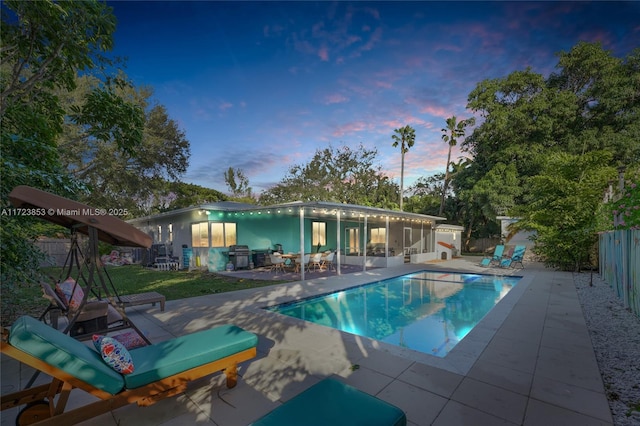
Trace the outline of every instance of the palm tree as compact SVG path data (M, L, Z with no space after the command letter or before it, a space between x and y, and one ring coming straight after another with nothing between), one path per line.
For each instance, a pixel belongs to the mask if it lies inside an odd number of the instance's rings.
M475 118L471 118L457 122L456 115L446 119L447 128L442 128L443 133L442 138L449 146L447 161L446 165L445 176L441 198L441 202L439 212L440 217L443 214L444 210L445 197L449 182L450 177L449 174L449 168L451 160L451 153L452 147L457 145L457 139L463 137L465 133L465 128L468 126L473 126L475 123Z
M404 210L403 209L403 189L404 167L404 157L406 152L414 145L415 141L415 130L411 126L407 125L393 131L396 133L392 135L393 143L393 147L401 146L401 170L400 193L400 211Z

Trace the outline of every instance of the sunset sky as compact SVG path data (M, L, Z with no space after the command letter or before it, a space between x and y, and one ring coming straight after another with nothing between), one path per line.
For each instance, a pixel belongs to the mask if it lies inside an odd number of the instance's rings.
M343 146L376 148L382 169L400 183L400 149L392 147L394 129L409 124L416 130L416 142L405 158L405 188L417 178L444 171L448 146L440 139L446 118L455 115L460 119L473 116L466 108L468 94L484 79L504 77L514 71L529 67L545 76L554 71L558 51L567 51L579 41L600 41L604 47L621 57L640 45L640 2L305 2L123 1L109 2L118 20L113 54L126 57L126 72L136 85L154 88L154 100L167 107L170 117L178 122L191 144L190 166L182 181L228 192L222 173L229 167L243 170L256 194L279 182L292 164L307 164L316 149ZM455 161L462 155L457 149L452 157Z

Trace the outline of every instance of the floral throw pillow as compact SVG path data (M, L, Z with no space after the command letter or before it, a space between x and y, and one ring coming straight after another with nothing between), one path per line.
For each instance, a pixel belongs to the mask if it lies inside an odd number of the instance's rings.
M124 346L116 340L110 337L98 335L93 335L93 343L105 362L116 371L122 374L131 374L134 370L134 365L130 354Z
M66 297L68 305L71 310L77 310L80 306L84 297L84 292L79 284L78 286L73 278L68 278L59 285L60 288Z
M115 335L112 337L123 345L128 349L133 349L147 345L146 341L135 332L131 331L133 332L128 332L120 334Z
M55 286L54 291L57 296L63 304L65 309L68 309L68 300L59 283L58 282Z

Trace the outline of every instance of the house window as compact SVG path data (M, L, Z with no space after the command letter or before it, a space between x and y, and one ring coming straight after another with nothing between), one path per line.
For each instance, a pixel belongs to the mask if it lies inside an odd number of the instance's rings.
M312 222L312 246L326 246L326 222Z
M237 241L236 223L211 222L211 247L227 247L231 245L235 245Z
M208 222L201 222L192 224L192 247L209 247Z
M171 223L169 224L168 225L168 240L170 243L173 242L173 227Z
M386 228L372 228L371 231L371 236L370 240L372 244L382 244L386 243Z
M158 225L157 230L157 238L158 242L162 242L162 226L160 225Z

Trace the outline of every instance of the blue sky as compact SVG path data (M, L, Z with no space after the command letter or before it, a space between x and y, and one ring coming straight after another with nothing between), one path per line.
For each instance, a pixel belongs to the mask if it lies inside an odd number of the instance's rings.
M448 146L440 138L447 117L467 118L473 115L466 108L468 94L484 79L502 77L527 67L546 76L554 70L558 51L567 51L579 41L598 41L621 57L640 45L640 2L312 2L122 1L110 2L118 21L113 54L126 57L126 72L137 86L152 86L155 100L167 107L170 117L177 121L191 143L190 167L183 181L227 192L223 174L229 167L243 170L256 194L279 182L293 164L306 164L317 149L342 146L376 148L383 171L400 183L400 149L391 147L393 130L409 123L416 131L416 142L405 158L405 188L419 177L444 171ZM462 154L456 149L452 157L455 161Z

